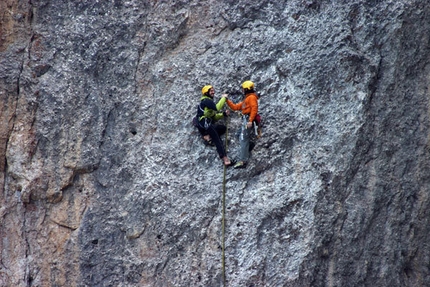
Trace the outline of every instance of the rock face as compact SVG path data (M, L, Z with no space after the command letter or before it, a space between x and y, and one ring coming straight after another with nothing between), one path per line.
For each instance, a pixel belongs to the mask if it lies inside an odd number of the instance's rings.
M266 124L246 170L226 170L225 255L226 286L430 286L430 198L429 93L430 81L430 4L427 0L279 1L175 1L32 1L10 0L0 2L0 206L1 237L0 286L223 286L222 245L222 210L223 168L214 148L204 146L191 124L203 85L213 84L218 99L222 92L237 92L243 80L253 80L261 96L259 108ZM229 155L237 158L239 117L234 115L227 119Z

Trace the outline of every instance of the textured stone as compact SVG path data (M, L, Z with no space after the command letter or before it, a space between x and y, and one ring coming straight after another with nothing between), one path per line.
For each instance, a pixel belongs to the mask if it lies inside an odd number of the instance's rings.
M0 83L0 202L1 242L0 286L222 286L221 239L223 167L213 148L204 146L191 124L202 86L209 83L215 87L217 98L225 91L237 102L241 81L254 80L260 96L260 111L264 119L263 137L258 141L246 170L227 169L225 274L228 286L430 286L429 209L430 168L429 163L430 5L426 0L392 1L243 1L7 1L0 2ZM237 158L239 117L233 114L227 121L229 154Z

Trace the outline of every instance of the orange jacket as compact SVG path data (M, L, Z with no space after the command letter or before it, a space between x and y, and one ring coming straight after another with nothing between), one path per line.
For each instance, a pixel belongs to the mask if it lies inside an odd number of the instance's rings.
M227 103L230 108L234 110L241 110L243 115L249 115L249 122L253 122L258 112L258 96L254 93L248 93L250 94L246 94L244 101L242 101L236 104L229 100L227 100Z

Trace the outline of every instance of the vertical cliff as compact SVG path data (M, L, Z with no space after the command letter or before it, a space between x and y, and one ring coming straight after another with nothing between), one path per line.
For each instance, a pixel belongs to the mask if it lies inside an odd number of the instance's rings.
M31 1L9 0L0 2L0 232L1 239L0 286L222 286L221 245L221 224L223 169L214 149L203 144L191 124L203 85L213 84L218 99L221 93L239 91L242 80L253 80L260 95L260 109L265 125L246 170L227 169L226 194L226 277L228 286L430 286L430 248L427 238L430 233L429 97L430 77L430 5L426 0L282 1L103 1ZM238 115L233 115L225 121L229 128L229 155L234 158L238 153Z

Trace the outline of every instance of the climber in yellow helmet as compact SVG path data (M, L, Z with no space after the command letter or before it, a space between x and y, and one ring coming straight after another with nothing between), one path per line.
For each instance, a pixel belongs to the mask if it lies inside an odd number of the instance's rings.
M251 142L252 129L254 120L255 120L258 113L258 96L255 91L254 83L248 80L243 82L241 86L244 94L244 100L236 104L229 100L227 100L227 105L233 110L237 110L242 112L242 121L240 135L240 155L239 160L234 166L234 168L245 168L249 159L250 151L253 148L250 148L250 144L253 145Z
M224 93L216 105L213 100L215 93L213 86L207 85L202 88L202 95L197 110L197 127L203 138L206 145L215 145L220 158L221 158L225 166L230 166L234 164L227 156L224 146L220 137L222 135L226 132L226 126L214 123L225 116L228 116L229 111L221 112L228 96L228 95Z

